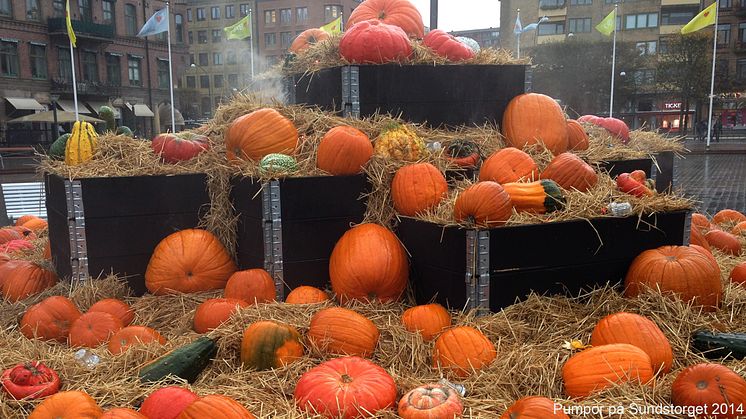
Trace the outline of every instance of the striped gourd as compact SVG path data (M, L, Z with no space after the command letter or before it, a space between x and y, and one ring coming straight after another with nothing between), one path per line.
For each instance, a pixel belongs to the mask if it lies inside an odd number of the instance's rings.
M92 159L95 150L97 145L97 135L92 124L84 121L75 121L72 132L67 142L65 150L65 162L67 165L74 166Z

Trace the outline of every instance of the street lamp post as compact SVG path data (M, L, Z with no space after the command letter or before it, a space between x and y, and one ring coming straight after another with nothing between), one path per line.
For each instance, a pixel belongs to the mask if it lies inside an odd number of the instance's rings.
M59 134L59 129L57 115L57 102L61 96L53 93L50 97L52 106L53 114L53 137L52 141L55 141Z
M193 63L189 66L192 68L198 69L203 72L207 77L208 75L208 92L210 103L210 116L212 116L212 110L214 105L213 102L212 84L212 80L210 80L210 76L208 72L202 67L197 65ZM204 115L204 109L203 111L203 117ZM200 84L200 89L201 87L201 82Z

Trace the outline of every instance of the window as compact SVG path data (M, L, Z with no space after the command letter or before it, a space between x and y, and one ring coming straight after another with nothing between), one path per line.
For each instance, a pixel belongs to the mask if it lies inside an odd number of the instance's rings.
M281 44L282 48L286 48L289 47L292 42L294 38L294 37L292 32L281 32Z
M115 86L121 86L121 61L120 56L117 55L107 54L106 58L107 74L107 79L109 84Z
M197 21L202 21L206 20L205 8L197 8L196 11L197 17Z
M213 76L214 86L216 88L223 88L224 80L223 75L215 75Z
M161 89L168 89L170 84L169 69L168 61L166 59L162 59L158 58L157 61L157 73L158 87Z
M197 36L198 44L206 44L208 41L207 35L207 31L205 30L201 30L197 32Z
M732 0L720 0L719 3L719 9L728 9L732 8Z
M699 11L697 6L692 7L663 8L661 11L661 25L684 25L690 21Z
M193 16L192 9L190 8L188 9L187 10L187 20L188 22L192 22L193 20Z
M222 54L218 52L214 52L213 55L213 65L223 65Z
M276 34L274 33L267 33L264 35L265 41L265 47L270 48L272 48L276 46Z
M224 32L220 29L213 29L212 32L212 43L220 43L222 40L222 32Z
M128 56L128 68L129 84L135 86L142 86L141 75L141 58L133 56Z
M738 32L738 41L739 43L746 44L746 23L739 23Z
M175 41L180 43L184 43L183 36L183 32L184 28L183 21L183 17L181 14L178 14L174 15L174 23Z
M250 8L249 4L240 4L239 9L240 16L243 17L247 16L249 13Z
M40 45L31 44L29 50L31 73L32 78L37 79L47 79L47 67L46 50L46 46Z
M225 18L227 19L231 19L235 17L235 6L233 5L226 5L225 8Z
M68 48L58 47L58 75L60 79L70 82L72 80L70 55Z
M194 43L194 35L192 31L189 31L188 34L188 44L190 44L190 45Z
M251 63L251 55L250 50L246 49L246 50L241 51L241 62L245 64L247 64Z
M196 80L194 76L186 76L186 80L187 88L195 89L196 87Z
M126 34L131 36L135 36L138 32L136 10L136 6L131 4L125 4L125 18Z
M651 85L655 83L655 69L642 69L640 70L636 70L632 72L632 76L636 84L641 85Z
M289 9L280 9L280 21L282 25L288 25L292 24L292 9L287 8Z
M731 24L719 24L718 27L717 42L718 46L727 46L730 44L731 32Z
M237 64L237 60L235 51L234 50L230 50L226 52L226 64L230 65Z
M341 15L342 11L342 5L324 5L324 22L327 23L335 19Z
M63 0L53 0L53 17L65 17L65 1ZM0 5L3 4L4 0L0 0Z
M195 54L191 53L190 55L189 53L189 65L196 64L195 58Z
M229 74L227 78L228 84L230 88L237 88L238 86L238 74Z
M625 29L632 29L653 28L658 26L658 13L646 13L642 14L626 15L625 18Z
M209 65L208 58L208 53L199 53L198 57L199 65L200 66L205 66Z
M39 0L26 0L26 16L27 20L41 21L41 14L41 10L39 6Z
M568 20L568 31L571 33L582 33L591 32L591 18L576 18L574 19L572 18Z
M746 59L738 59L736 63L736 78L740 80L745 80L746 78Z
M82 75L84 81L93 81L95 82L99 81L98 67L97 62L97 56L96 52L88 51L83 51L81 59L82 63L83 70Z
M570 4L573 5L590 5L592 4L592 0L570 0Z
M87 22L91 22L93 20L91 4L91 0L78 0L78 3L80 15L80 19Z
M564 22L546 22L538 25L538 35L550 35L563 34L565 33L564 26Z
M265 25L272 25L276 24L277 20L277 17L276 10L266 10L264 13L264 21Z
M220 7L214 6L215 7L211 7L211 19L214 20L219 20L220 18Z
M210 77L207 75L201 75L200 78L200 88L207 89L211 88L210 87Z
M308 8L306 7L299 7L297 8L296 9L296 21L299 25L300 24L307 22L308 18Z
M102 8L103 12L102 19L102 23L108 25L115 25L115 6L113 0L104 0L102 3Z
M655 55L657 48L657 41L645 41L641 42L636 42L636 48L641 56L646 55Z
M0 15L12 17L12 1L10 0L0 0Z
M14 77L18 76L19 70L18 47L17 42L0 41L0 75Z
M201 100L201 107L203 114L203 115L208 116L211 114L211 101L210 97L202 97Z

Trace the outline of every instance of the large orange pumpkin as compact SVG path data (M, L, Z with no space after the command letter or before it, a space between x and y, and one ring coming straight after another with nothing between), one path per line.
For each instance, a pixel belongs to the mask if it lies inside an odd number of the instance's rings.
M70 327L69 336L69 342L72 347L85 347L94 348L108 342L111 337L123 327L121 320L111 314L103 312L87 312L74 321Z
M322 290L311 286L301 286L292 290L287 296L284 303L291 304L312 304L319 303L330 300L330 298L328 294Z
M402 322L407 330L414 333L419 332L425 341L429 341L433 339L446 328L450 327L452 322L450 314L442 305L433 303L435 304L420 305L407 309L402 315Z
M101 417L103 412L94 399L90 397L87 393L79 391L67 391L57 393L43 400L31 413L27 419L97 419Z
M212 330L218 327L227 320L236 312L241 308L251 305L243 300L232 298L218 298L216 299L208 299L198 306L194 314L193 327L194 331L201 334Z
M145 283L149 291L157 296L175 292L190 293L224 288L228 279L236 270L236 266L227 251L218 238L208 231L197 229L187 229L169 235L158 244L154 251L146 270L145 277Z
M297 129L291 121L272 108L263 108L237 118L230 126L225 134L228 161L244 160L248 159L258 161L268 154L275 153L294 154L298 141L298 134Z
M132 409L126 408L115 408L105 411L102 416L98 419L150 419L142 414Z
M463 405L458 395L454 389L448 386L439 384L429 384L412 389L401 398L398 404L398 414L404 419L429 419L442 418L447 419L462 418Z
M45 340L55 340L61 342L67 341L71 324L81 316L80 312L71 300L62 296L54 296L48 298L29 308L24 314L20 322L20 327L21 333L29 339L38 338Z
M742 284L746 284L746 260L734 266L729 276L730 283Z
M106 299L103 299L93 304L88 310L88 312L105 312L113 315L122 321L123 326L129 326L133 321L135 316L135 312L128 304L121 300L114 298L110 298Z
M379 338L380 332L373 322L355 311L340 307L331 307L319 311L312 317L307 335L310 342L324 352L338 354L355 355L363 357L370 357L375 349Z
M738 374L727 367L717 364L698 364L682 370L671 385L671 395L673 404L677 406L707 406L707 413L720 413L709 417L728 418L742 417L746 409L746 381Z
M741 222L746 221L746 216L740 212L736 210L730 209L723 209L714 215L712 219L713 223L720 225L728 223L733 223L733 224Z
M420 12L409 0L365 0L352 11L345 25L349 28L356 23L372 19L379 20L384 23L400 27L408 36L420 39L424 37L424 26Z
M432 362L434 367L439 367L461 378L466 377L492 363L496 356L496 350L493 343L477 329L467 326L458 326L445 331L436 339Z
M156 342L162 345L166 343L166 339L155 330L149 327L143 326L128 326L121 329L112 335L107 345L109 352L115 355L125 352L132 346L150 344L148 343Z
M233 419L253 419L256 417L248 411L245 407L233 399L222 395L208 395L193 402L184 409L177 418L182 419L201 419L210 418Z
M541 179L550 179L554 181L562 187L567 190L575 189L581 192L585 192L596 185L598 181L598 177L594 169L588 164L573 153L566 152L555 156L541 174Z
M7 300L15 302L37 294L48 288L54 286L57 282L57 278L56 274L28 261L20 260L12 260L0 265L0 282L2 294Z
M572 356L565 364L562 369L562 374L566 394L573 398L585 397L596 391L602 390L611 387L616 383L635 381L646 384L652 381L654 374L650 358L643 350L633 345L620 343L604 345L587 349Z
M329 33L319 28L311 28L300 33L293 41L289 48L289 51L297 54L302 52L319 42L329 39Z
M684 246L663 246L656 249L647 250L636 257L633 261L624 279L625 287L624 296L629 297L635 297L644 291L646 287L654 289L658 288L665 293L672 293L677 295L685 301L693 301L706 309L711 310L718 306L722 295L722 286L720 278L720 270L716 263L699 250Z
M479 181L493 181L501 184L522 181L531 181L538 180L539 176L538 168L532 157L526 153L514 147L507 147L492 154L482 165L480 169L479 176Z
M554 401L546 397L538 396L528 396L519 399L512 405L501 415L500 419L549 419L553 418L558 419L569 419L569 416L561 409L556 409Z
M332 128L326 133L319 144L317 152L317 167L335 176L348 175L353 175L361 172L374 153L373 145L368 136L363 132L351 126L344 125Z
M140 412L145 415L149 419L176 419L184 409L200 398L196 394L186 388L175 386L168 386L157 389L145 398L140 407Z
M735 256L740 256L741 252L741 244L737 237L725 231L714 229L710 229L704 236L711 248L715 248L725 253Z
M354 227L346 232L338 241L331 254L329 264L329 273L331 281L332 289L339 299L344 302L350 299L368 301L376 299L385 302L396 300L401 296L408 282L409 269L406 252L396 236L388 229L377 224L365 223Z
M670 371L673 359L672 349L668 340L658 326L648 318L633 313L619 312L605 317L598 322L592 333L590 345L597 346L618 343L626 343L640 348L650 356L653 369L666 373Z
M275 282L268 272L263 269L250 269L235 272L231 275L226 284L224 294L225 298L229 298L242 300L250 304L271 302L275 300L276 294Z
M589 146L589 139L587 134L581 124L577 121L572 119L567 119L568 143L568 150L587 150Z
M513 206L510 197L501 185L495 182L489 181L482 181L468 187L458 195L454 207L454 218L460 222L468 221L483 227L495 227L504 225L511 215Z
M283 367L292 363L301 358L305 352L302 344L300 335L296 329L289 325L273 321L260 321L252 324L245 330L242 338L240 354L242 365L259 370L264 370Z
M391 185L391 195L395 209L401 214L407 216L412 216L437 206L447 194L448 185L444 176L436 167L428 163L418 163L404 166L397 170Z
M503 134L507 143L512 146L520 148L530 145L543 143L553 154L557 155L566 151L568 147L568 135L566 119L562 110L557 102L549 96L533 93L528 93L514 97L508 105L503 115L502 126Z

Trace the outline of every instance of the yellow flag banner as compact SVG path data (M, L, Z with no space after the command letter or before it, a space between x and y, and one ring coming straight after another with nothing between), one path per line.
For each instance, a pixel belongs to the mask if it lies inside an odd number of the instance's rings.
M685 34L693 32L698 31L708 26L715 24L717 17L717 1L711 5L704 9L681 29L681 34Z
M231 26L223 28L226 33L226 39L236 39L240 40L251 36L251 26L250 15L248 15Z
M70 16L70 9L69 0L67 0L66 5L66 23L68 35L73 47L76 47L76 36L73 30L72 24Z
M616 27L616 9L614 9L596 26L596 30L605 35L609 36L615 31Z
M320 27L320 28L328 33L333 34L341 33L342 31L342 18L341 16L327 24Z

